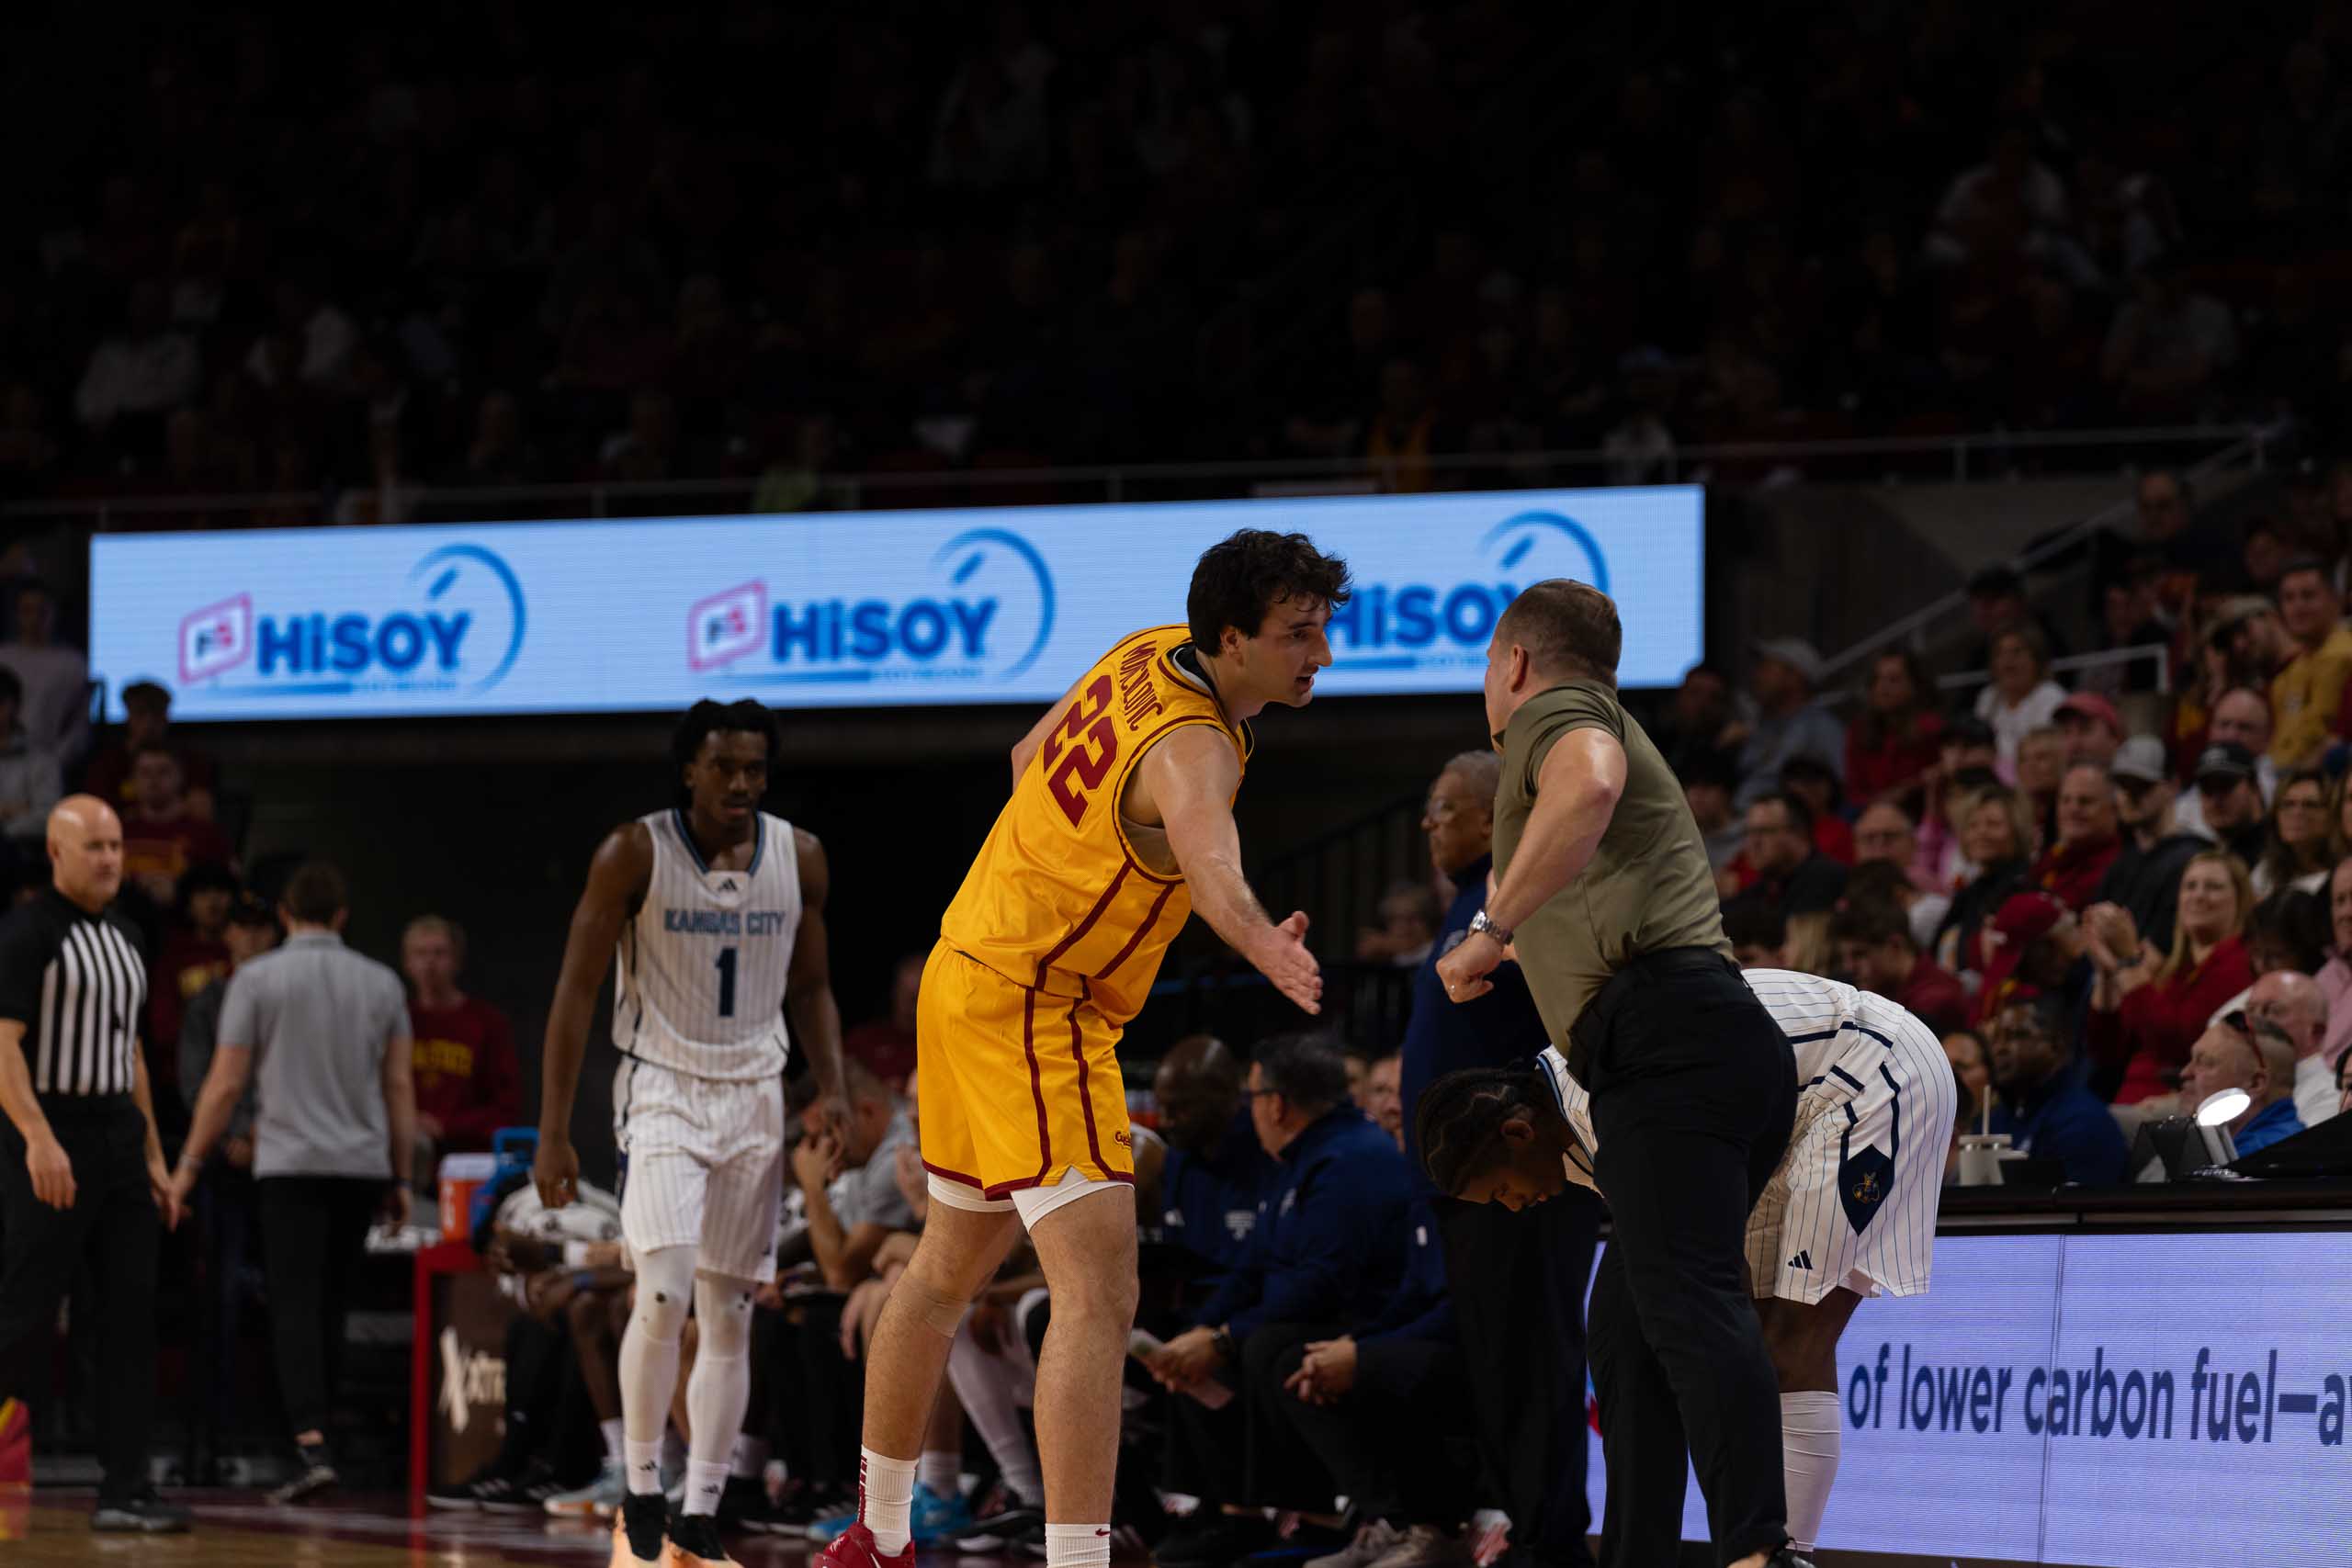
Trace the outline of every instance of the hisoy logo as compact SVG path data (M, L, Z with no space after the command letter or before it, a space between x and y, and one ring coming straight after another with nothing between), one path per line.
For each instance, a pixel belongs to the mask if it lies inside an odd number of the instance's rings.
M1481 659L1500 615L1526 584L1553 578L1570 578L1609 592L1609 572L1603 554L1591 534L1575 520L1554 511L1529 511L1514 514L1487 530L1478 542L1483 570L1448 582L1359 582L1347 604L1333 614L1327 627L1340 669L1408 669L1436 666L1457 667Z
M688 613L689 664L697 671L730 665L729 677L739 682L770 683L883 680L974 681L1018 676L1034 663L1049 641L1057 606L1052 574L1042 554L1023 536L999 526L965 529L944 541L918 564L884 561L874 571L876 592L834 596L797 593L786 578L744 583L698 601Z
M192 612L180 623L179 660L182 682L218 682L215 691L236 695L317 694L361 690L485 691L511 670L524 640L527 612L520 582L502 557L477 545L458 544L437 547L421 558L372 611L323 603L305 604L238 594Z

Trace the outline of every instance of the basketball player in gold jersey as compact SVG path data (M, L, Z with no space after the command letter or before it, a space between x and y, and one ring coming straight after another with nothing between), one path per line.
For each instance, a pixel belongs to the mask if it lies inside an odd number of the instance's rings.
M865 1385L859 1520L824 1551L820 1568L911 1568L910 1514L918 1457L953 1337L970 1302L1025 1226L1053 1292L1054 1314L1039 1360L1035 1412L1046 1493L1048 1568L1095 1568L1107 1563L1124 1359L1138 1293L1132 1146L1115 1044L1148 996L1165 949L1193 910L1306 1011L1319 1010L1320 970L1304 944L1305 914L1272 922L1245 883L1232 804L1254 742L1249 721L1269 704L1304 706L1330 655L1324 625L1349 591L1346 567L1299 535L1238 532L1201 557L1187 598L1188 625L1147 628L1113 646L1012 750L1012 793L945 916L921 984L917 1028L923 1090L922 1154L933 1203L921 1241L874 1331Z

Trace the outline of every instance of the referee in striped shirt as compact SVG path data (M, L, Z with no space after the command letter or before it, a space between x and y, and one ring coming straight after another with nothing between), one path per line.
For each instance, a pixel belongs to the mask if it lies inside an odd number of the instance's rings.
M158 1137L137 1027L146 998L145 963L129 926L111 908L122 880L123 834L115 810L85 794L62 800L47 819L53 886L0 922L0 1398L40 1399L51 1387L51 1328L77 1266L86 1259L97 1299L79 1306L97 1323L103 1480L93 1529L154 1533L187 1529L189 1513L157 1497L146 1476L155 1382L158 1222L175 1226L178 1216Z

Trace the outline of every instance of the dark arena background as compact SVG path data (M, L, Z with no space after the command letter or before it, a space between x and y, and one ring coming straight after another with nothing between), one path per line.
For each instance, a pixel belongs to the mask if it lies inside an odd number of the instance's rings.
M1302 911L1324 990L1310 1020L1198 919L1180 931L1117 1051L1130 1119L1172 1152L1138 1184L1142 1299L1119 1425L1112 1560L1174 1568L1590 1568L1609 1494L1582 1321L1607 1207L1578 1189L1514 1228L1430 1188L1409 1134L1432 1078L1546 1043L1470 1039L1435 976L1484 893L1494 800L1476 790L1490 638L1521 589L1567 577L1616 601L1622 698L1683 787L1739 964L1839 979L1909 1008L1945 1044L1961 1113L1883 1156L1943 1165L1928 1291L1862 1300L1812 1402L1835 1476L1809 1561L1846 1565L2344 1563L2352 1532L2352 7L2338 1L1546 5L1526 0L906 0L117 9L23 3L0 26L0 1562L601 1564L623 1480L616 1359L634 1287L617 1206L540 1210L528 1179L552 1001L592 856L616 825L686 804L673 734L698 699L763 704L778 726L763 807L822 840L850 1131L821 1146L805 1054L789 1063L778 1280L761 1295L718 1531L741 1563L801 1563L854 1516L866 1352L927 1209L917 976L1013 783L1008 757L1106 649L1186 620L1194 562L1237 529L1304 534L1351 570L1308 705L1264 711L1233 811L1249 882L1273 918ZM300 909L322 862L340 876L343 945L399 976L416 1125L407 1219L381 1204L349 1270L282 1227L272 1140L345 1116L319 1067L370 1021L315 983L273 1014L243 966L330 943ZM1018 1255L967 1324L924 1455L914 1544L923 1562L1048 1561L1031 1406L1050 1298ZM110 1087L51 1061L106 1029L144 1065L163 1169L179 1168L209 1074L254 1045L260 1098L187 1163L187 1213L121 1272L147 1215L71 1226L41 1193L40 1128ZM139 1007L59 1001L38 934L72 907L75 833L111 809ZM1235 1349L1212 1413L1156 1359L1236 1278L1345 1346L1345 1376ZM598 996L570 1132L599 1203L620 1187L613 983ZM287 1338L324 1312L329 1416L300 1449ZM1265 1085L1298 1055L1345 1058L1349 1098L1320 1104ZM1298 1149L1366 1121L1387 1134L1316 1189ZM1694 1479L1682 1561L1719 1562ZM1133 731L1155 688L1129 680L1108 701ZM683 1476L684 1394L662 1479Z

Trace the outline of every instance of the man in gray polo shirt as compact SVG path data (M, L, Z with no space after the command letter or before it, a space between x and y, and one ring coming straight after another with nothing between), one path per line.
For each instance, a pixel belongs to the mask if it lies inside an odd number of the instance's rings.
M302 1462L296 1479L272 1495L275 1501L293 1502L332 1487L336 1478L325 1440L348 1289L376 1213L406 1223L414 1127L410 1027L404 989L391 968L348 950L340 934L347 914L344 880L333 865L312 861L289 878L279 908L288 936L281 949L255 958L234 972L223 1000L215 1052L172 1185L182 1199L196 1183L207 1154L224 1131L251 1075L258 1077L254 1159L279 1380Z

